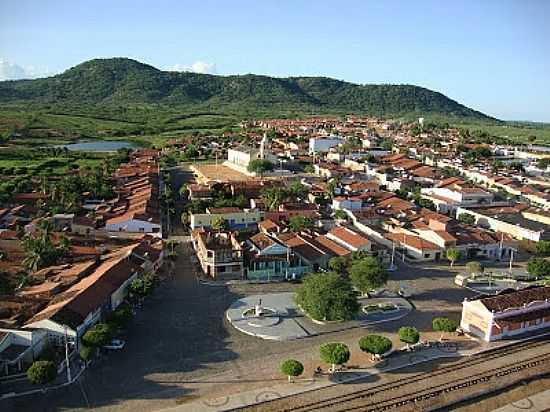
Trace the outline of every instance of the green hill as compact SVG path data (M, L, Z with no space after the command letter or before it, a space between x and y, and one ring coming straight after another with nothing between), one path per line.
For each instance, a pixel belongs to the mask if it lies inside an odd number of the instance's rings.
M471 109L435 91L412 85L360 85L323 77L301 77L279 78L257 75L221 76L183 72L162 71L148 65L126 58L96 59L81 64L53 77L38 79L0 82L0 104L28 103L39 104L77 104L81 105L114 104L118 105L133 104L158 104L219 108L223 107L268 109L293 107L306 110L312 108L319 112L352 112L383 116L408 114L439 115L482 120L495 120L479 112Z

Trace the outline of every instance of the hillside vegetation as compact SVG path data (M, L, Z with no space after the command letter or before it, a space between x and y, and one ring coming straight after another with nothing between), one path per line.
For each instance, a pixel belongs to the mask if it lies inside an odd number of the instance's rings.
M324 112L341 111L359 112L379 116L385 116L416 113L425 115L434 114L483 120L491 120L488 116L468 108L441 94L421 87L409 85L359 85L323 77L303 77L277 78L257 75L221 76L183 72L169 72L126 58L90 60L53 77L40 79L0 82L0 103L48 103L61 104L65 103L88 104L157 104L199 106L213 108L223 107L238 110L245 107L265 108L269 109L288 108L316 109Z
M515 142L531 142L534 135L536 143L550 143L550 126L543 124L503 122L468 108L437 92L411 85L359 85L323 77L303 77L277 78L255 75L233 76L218 76L185 72L166 72L130 59L115 58L90 60L51 78L0 82L0 140L6 136L19 136L11 139L12 144L36 146L82 139L129 139L146 145L161 144L168 138L193 132L218 133L235 128L241 119L282 117L294 118L312 115L334 115L357 114L411 121L420 115L430 120L476 131L480 131Z

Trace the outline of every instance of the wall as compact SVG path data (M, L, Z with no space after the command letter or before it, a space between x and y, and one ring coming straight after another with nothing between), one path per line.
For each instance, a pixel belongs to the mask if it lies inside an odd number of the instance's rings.
M119 231L135 233L149 233L155 236L161 237L161 226L158 224L140 220L134 219L129 219L129 220L121 222L106 224L105 229L108 231L117 232Z

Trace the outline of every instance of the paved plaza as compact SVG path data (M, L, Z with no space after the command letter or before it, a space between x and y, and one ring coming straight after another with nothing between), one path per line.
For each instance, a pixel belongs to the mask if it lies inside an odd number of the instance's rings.
M392 296L372 298L363 298L359 300L363 308L368 305L374 307L381 305L392 305L395 309L387 311L377 310L370 312L360 310L355 319L351 321L341 322L328 322L324 324L313 321L302 312L294 301L294 292L283 292L248 296L239 299L232 303L226 313L226 317L233 327L243 333L256 337L269 340L278 340L283 341L304 338L323 333L346 329L371 325L396 320L408 315L413 309L412 305L405 299ZM254 315L254 309L261 301L261 306L267 313L259 317Z
M394 340L398 327L413 325L419 328L423 341L430 336L431 320L434 316L449 316L459 320L462 299L473 294L453 284L455 273L442 266L429 268L402 266L392 274L387 289L394 292L403 281L409 284L416 294L410 300L415 309L404 317L393 321L363 325L336 324L318 325L304 318L299 320L310 336L306 339L296 339L288 341L263 340L236 330L225 317L226 310L237 300L255 295L293 293L298 286L291 283L216 285L205 285L198 282L193 273L187 253L182 253L176 262L174 275L159 286L137 314L124 338L127 343L123 350L109 353L87 370L79 384L27 398L13 399L0 404L1 412L23 412L86 411L91 409L103 412L146 412L175 407L199 400L230 396L252 390L262 391L286 381L279 371L280 361L290 358L299 359L304 363L308 377L319 364L319 345L331 341L344 342L352 348L352 366L369 360L358 351L357 340L368 333L382 333Z

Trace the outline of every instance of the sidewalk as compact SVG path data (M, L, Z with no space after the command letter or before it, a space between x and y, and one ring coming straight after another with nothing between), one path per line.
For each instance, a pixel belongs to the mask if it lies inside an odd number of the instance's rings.
M25 396L37 393L43 393L61 388L65 386L70 385L78 380L85 369L77 356L73 356L70 363L71 375L71 380L69 383L66 367L59 373L57 375L53 382L43 386L31 384L25 376L9 381L4 381L2 384L2 392L0 395L0 402L7 399L15 397Z
M518 412L528 410L531 412L542 412L547 411L550 404L550 389L533 395L523 399L513 402L503 407L497 409L492 412Z
M402 352L386 358L370 367L347 369L343 372L330 375L330 380L328 375L311 379L296 379L295 383L285 383L257 389L214 398L207 398L187 403L174 407L163 409L163 412L221 412L256 404L266 400L281 398L328 387L339 384L349 383L369 377L434 360L446 358L470 356L521 342L527 340L531 340L544 335L543 334L523 339L501 341L486 345L479 346L474 349L467 349L465 344L461 350L458 343L454 341L446 341L447 347L434 347L408 352Z
M186 403L176 407L162 410L166 412L203 412L226 411L268 400L295 395L301 393L324 388L339 384L348 383L394 370L440 358L465 356L453 346L449 349L430 348L413 352L406 352L386 358L379 362L373 363L373 367L348 369L342 372L311 379L296 379L295 383L286 383L255 390L237 393L231 396L225 396Z

